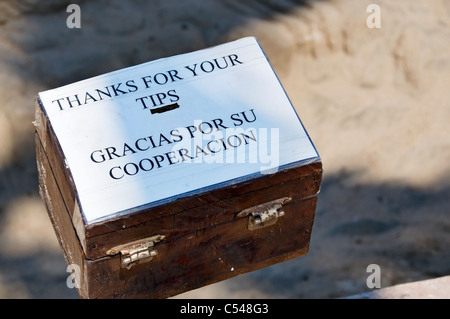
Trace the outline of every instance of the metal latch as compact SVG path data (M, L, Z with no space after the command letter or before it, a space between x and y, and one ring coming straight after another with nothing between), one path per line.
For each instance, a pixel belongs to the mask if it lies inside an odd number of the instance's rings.
M283 205L291 200L288 196L280 199L275 200L259 205L246 209L238 213L236 217L242 217L249 216L248 221L248 229L251 230L259 229L265 227L275 224L277 222L278 218L284 216L285 212L281 209Z
M148 259L146 261L152 260L154 256L158 254L157 250L154 248L154 244L166 238L164 235L157 235L138 240L125 244L117 246L111 249L106 252L107 255L112 255L121 254L121 264L123 268L129 268L144 259Z

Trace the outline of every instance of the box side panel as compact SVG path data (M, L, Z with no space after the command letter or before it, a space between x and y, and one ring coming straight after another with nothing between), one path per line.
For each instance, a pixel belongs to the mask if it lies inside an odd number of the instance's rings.
M72 214L74 210L74 205L76 196L75 187L71 178L69 169L65 165L64 155L63 154L58 141L52 129L49 121L43 111L39 101L37 101L35 107L35 128L40 140L41 147L45 153L58 184L64 201L70 212Z
M60 189L55 179L49 162L38 135L35 133L36 151L36 155L39 179L39 192L46 206L48 214L66 261L68 265L75 264L81 273L75 273L76 279L80 284L80 287L77 289L80 296L87 296L86 273L84 260L85 258L71 219L69 212L60 192Z
M43 110L39 100L37 100L35 106L35 126L37 135L39 138L40 144L45 155L49 163L49 165L57 184L63 201L72 221L75 226L77 234L84 249L85 240L84 240L86 231L85 228L85 224L80 209L75 187L70 170L66 165L65 158L55 134L48 119Z
M279 218L275 224L256 230L248 230L248 218L241 218L219 225L197 230L188 235L160 242L154 246L158 253L152 260L144 261L127 269L122 266L120 256L109 257L87 262L89 271L89 298L166 298L193 289L275 264L286 260L305 255L308 250L315 212L317 197L307 199L298 201L293 201L284 206L285 215Z

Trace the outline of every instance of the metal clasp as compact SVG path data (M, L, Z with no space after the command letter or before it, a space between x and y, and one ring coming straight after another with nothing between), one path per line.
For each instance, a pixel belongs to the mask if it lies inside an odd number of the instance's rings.
M285 212L281 209L283 205L293 199L286 197L279 199L275 200L259 205L246 209L238 213L236 217L242 217L249 216L248 221L248 229L251 230L259 229L265 227L275 224L277 222L278 218L284 216Z
M125 244L117 246L111 249L106 252L107 255L112 255L121 254L121 263L122 267L128 269L142 260L147 258L146 262L152 260L154 256L158 254L157 250L154 248L154 244L166 238L164 235L156 235L142 239Z

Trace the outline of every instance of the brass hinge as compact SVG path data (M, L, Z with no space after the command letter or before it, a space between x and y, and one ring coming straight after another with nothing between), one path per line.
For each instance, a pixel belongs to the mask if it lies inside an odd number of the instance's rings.
M127 269L145 259L148 261L152 260L154 256L158 254L157 250L154 248L154 244L166 238L164 235L156 235L138 240L112 248L105 253L108 255L112 255L121 254L121 263L122 267Z
M236 217L242 217L249 216L248 221L248 229L251 230L259 229L265 227L275 224L277 222L278 218L284 216L285 212L282 210L282 206L293 199L289 198L290 197L286 197L275 200L259 205L246 209L238 213Z

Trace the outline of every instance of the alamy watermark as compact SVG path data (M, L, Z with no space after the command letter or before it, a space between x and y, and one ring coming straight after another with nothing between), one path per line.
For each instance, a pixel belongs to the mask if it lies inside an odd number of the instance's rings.
M66 22L67 28L71 29L76 28L81 28L81 9L79 5L75 4L71 4L67 6L66 12L71 14L67 17Z
M280 159L279 152L279 145L280 141L279 128L251 127L244 128L240 127L228 127L222 130L214 129L212 123L196 120L191 128L201 131L201 134L195 134L189 139L185 139L173 147L171 152L186 160L191 163L195 163L220 164L224 163L249 164L258 164L261 173L274 173L278 168ZM246 113L241 111L243 121L247 120Z
M81 286L81 273L80 266L76 264L69 264L66 270L70 275L67 277L66 282L67 287L71 289L76 288L80 288Z
M367 266L366 271L368 273L372 273L367 277L366 282L366 284L368 288L372 289L377 288L381 288L381 269L379 265L377 264L371 264Z
M218 122L195 120L192 126L176 128L165 134L161 133L157 136L142 137L130 143L125 143L123 149L109 147L93 151L90 157L93 162L102 163L123 155L140 152L144 154L150 149L172 144L170 148L157 154L147 155L134 160L112 166L108 174L113 180L118 180L175 165L182 163L197 164L246 164L253 165L262 174L271 174L278 171L280 162L280 137L279 128L249 127L245 128L215 128Z
M369 4L366 9L366 13L372 13L367 17L366 22L367 27L371 29L376 28L378 29L381 28L381 9L379 5L375 4Z

